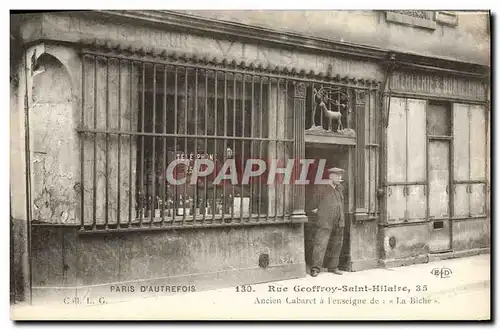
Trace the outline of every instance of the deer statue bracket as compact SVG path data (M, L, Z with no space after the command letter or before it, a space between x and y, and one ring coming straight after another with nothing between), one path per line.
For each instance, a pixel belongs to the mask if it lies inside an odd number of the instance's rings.
M328 119L328 132L334 132L334 121L337 125L337 132L342 133L345 131L343 127L341 110L346 109L348 114L351 112L350 101L350 96L339 88L321 86L319 89L314 88L313 91L314 105L312 108L312 125L309 130L324 130L321 125L317 125L315 121L316 110L319 109L323 115Z

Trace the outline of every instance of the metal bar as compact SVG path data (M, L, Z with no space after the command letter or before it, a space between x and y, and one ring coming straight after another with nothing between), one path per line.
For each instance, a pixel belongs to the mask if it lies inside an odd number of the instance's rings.
M314 83L311 83L311 111L311 128L315 126L316 126L315 121L315 113L316 107L315 102L314 87Z
M453 183L456 184L485 184L488 182L485 180L454 180Z
M109 134L106 134L105 137L105 227L107 227L109 222L109 163ZM105 116L105 122L106 130L110 129L109 128L109 60L106 60L106 86L105 91L106 95Z
M245 144L245 140L241 140L241 167L240 171L241 171L239 179L240 181L240 222L243 222L243 207L244 189L242 181L244 166ZM243 73L242 82L242 98L241 102L242 118L242 136L245 137L245 86L246 84L245 79L246 77Z
M267 94L268 100L268 117L271 112L272 105L271 103L272 87L271 76L268 76L268 96ZM269 212L270 207L269 202L270 204L269 195L269 189L268 192L268 198L266 210L266 221L269 221ZM270 147L268 142L267 149L267 157L269 157L269 149ZM270 128L268 124L268 137L270 134ZM276 191L274 195L275 200L276 202ZM269 118L268 121L266 122L269 122Z
M284 107L284 112L283 116L284 120L283 136L282 137L283 139L287 137L287 129L288 101L288 80L285 79ZM283 184L282 192L283 194L283 212L282 217L284 218L285 217L286 209L286 193L287 185ZM287 164L286 150L286 146L287 146L286 142L282 142L283 148L283 153L284 163ZM293 173L292 171L290 178L291 181L293 178Z
M301 170L300 165L299 153L295 140L298 136L297 133L295 107L295 100L294 95L292 99L293 103L291 108L292 114L292 123L293 121L292 128L292 137L294 140L292 143L292 148L293 152L292 153L294 160L295 174L293 178L295 180L300 180L300 174ZM299 198L295 196L299 196L299 186L294 181L292 187L293 198L291 200L293 204L292 209L292 214L299 207L294 204ZM311 98L314 103L313 84L310 84L311 92ZM292 90L294 94L295 94L295 85L296 81L292 81ZM305 113L304 115L304 128L305 126ZM306 104L306 99L304 99L304 104ZM304 132L300 132L300 134L304 135ZM305 88L309 85L306 85ZM307 89L306 94L307 96Z
M187 136L188 134L188 129L187 131L188 121L188 71L186 67L185 69L185 78L184 82L185 82L184 86L185 90L184 115L184 132ZM186 215L186 204L188 200L187 187L187 180L185 181L183 194L184 194L183 210L182 225L186 224L185 223ZM187 138L184 138L184 154L187 158ZM188 172L189 166L185 168L185 176L187 176Z
M232 136L236 138L236 85L237 81L236 80L236 74L233 74L233 97L232 118L232 125L233 123ZM230 200L231 202L231 222L235 221L234 220L234 205L235 193L234 186L231 182L231 187L232 191ZM232 142L233 151L232 156L235 161L236 152L236 141L233 137L233 144Z
M205 106L204 110L205 114L205 118L204 119L205 123L204 132L206 136L208 133L208 71L205 71ZM205 176L204 179L204 193L203 204L201 209L199 209L203 211L203 216L202 223L205 223L206 218L206 214L208 210L207 205L208 207L208 200L207 202L208 197L207 190L207 176ZM204 151L208 156L208 142L207 138L205 138L204 143Z
M405 99L405 151L405 180L408 180L408 176L409 164L408 160L409 158L409 133L408 135L409 127L408 119L409 113L409 106L408 99ZM405 198L405 210L406 210L405 214L405 218L407 217L406 214L408 210L408 198Z
M199 89L198 82L198 69L196 69L195 72L195 112L194 131L196 135L198 131L198 87ZM197 216L197 207L199 202L198 197L198 181L196 180L194 187L194 192L192 210L192 216L195 217ZM198 138L195 138L194 143L194 155L195 161L196 163L198 152ZM193 223L194 225L194 220Z
M224 75L224 136L227 137L227 124L228 126L227 119L227 73L225 70ZM223 182L222 208L222 212L223 216L222 218L222 222L225 222L226 212L226 182ZM224 138L224 144L223 155L226 155L227 151L227 138Z
M156 213L156 156L155 158L156 150L156 138L154 135L152 138L152 167L151 171L152 177L152 192L150 208L151 215L150 226L154 225L153 224ZM152 118L152 130L154 134L156 131L156 86L157 82L156 71L156 67L157 66L153 65L153 106L152 113L153 111Z
M177 67L175 67L174 84L175 84L174 91L175 96L174 97L174 133L177 133L178 133L178 95L177 97L178 91L178 72ZM172 221L172 226L175 221L177 213L178 207L178 197L177 199L178 191L178 186L174 184L173 190L174 188L174 197L172 215L173 220ZM177 136L174 134L174 153L173 157L176 157L177 153ZM172 173L173 176L176 173Z
M368 140L365 136L365 156L367 152L369 161L365 166L368 166L368 200L367 209L369 214L371 210L371 202L372 198L371 193L371 188L373 184L372 179L372 154L370 148L366 147L367 142L370 143L372 138L371 135L372 130L371 129L372 124L371 121L372 112L371 105L371 93L368 93L368 98L367 102L368 108L368 115L365 114L365 126L367 121L368 129Z
M255 90L254 77L252 74L251 79L251 101L250 124L251 127L250 132L250 139L251 137L250 146L250 159L253 159L254 147L254 125L255 103ZM248 183L250 184L249 191L250 189L249 200L249 209L250 217L249 221L251 221L251 217L253 213L254 207L253 209L254 197L254 188L253 179Z
M426 182L424 181L412 181L410 182L389 182L388 181L387 186L396 186L417 185L426 185Z
M96 226L96 215L97 211L96 207L97 193L97 137L95 132L93 135L94 144L93 147L93 202L92 200L93 206L93 219L92 221L94 230ZM98 92L97 85L97 64L98 58L97 60L97 56L94 60L94 115L93 113L94 124L93 122L94 130L97 126L97 90Z
M218 129L218 118L217 120L218 114L217 98L218 94L218 72L216 71L215 70L214 87L214 135L217 135ZM216 199L217 193L217 187L214 183L213 186L213 201L211 209L212 213L212 219L211 223L215 223L215 215L217 211ZM217 147L218 139L214 140L214 145L215 165L217 165ZM214 171L217 171L217 168L214 168ZM214 182L213 180L212 183Z
M169 134L144 132L140 132L120 131L116 130L96 129L77 129L77 133L97 133L121 135L141 136L168 137L188 138L215 139L222 139L224 138L238 140L248 140L248 137L218 136L204 135L182 134ZM253 139L272 142L276 142L278 139L264 138L260 138L256 137ZM279 141L293 142L293 139L279 139Z
M217 70L218 66L195 64L186 64L185 62L177 61L170 61L147 59L139 56L114 54L93 51L84 49L81 53L96 56L107 57L120 59L139 61L145 63L165 65L170 65L178 67L191 68L196 69L194 68L209 70ZM378 90L378 83L371 86L360 86L352 84L348 84L339 82L334 83L330 81L331 79L327 77L323 80L321 79L300 77L298 73L280 74L275 74L263 71L265 72L251 72L256 76L276 78L290 78L302 82L311 83L309 82L324 84L329 86L346 87L353 87L358 89L371 90ZM248 73L248 71L243 69L223 68L224 72L238 74Z
M31 164L32 160L31 155L30 124L30 105L28 83L28 71L30 67L28 63L28 51L24 51L24 82L25 86L23 103L24 103L24 133L25 135L24 140L25 172L25 195L26 193L25 205L27 228L26 232L27 256L28 287L26 288L29 304L32 305L33 293L33 253L32 248L33 244L32 239L32 228L33 224L32 213L32 195L31 178L32 174L31 169ZM11 226L11 235L13 231Z
M436 135L427 135L428 139L433 140L452 140L453 138L452 136Z
M164 231L180 229L186 229L186 226L180 225L174 225L166 227L135 227L115 229L98 229L90 231L87 230L79 231L79 235L85 235L106 234L120 232L130 232L153 231ZM290 219L286 219L285 221L271 222L258 222L230 223L232 222L224 223L225 222L210 224L212 223L200 224L196 224L192 226L188 227L189 229L196 228L215 228L230 227L251 226L255 226L272 225L292 223ZM423 222L413 222L401 224L403 225L423 223ZM306 221L296 221L296 219L293 223L301 223Z
M132 215L132 194L134 193L132 189L132 150L133 152L132 136L129 136L129 212L128 223L127 227L131 227ZM129 130L132 131L133 114L133 104L132 100L133 92L133 85L132 81L134 64L131 60L130 65L129 88L129 112L130 110L129 118L130 116L129 125ZM136 189L137 191L137 186Z
M379 201L377 197L377 192L379 185L379 163L380 151L378 148L379 139L378 134L379 134L378 130L379 130L377 105L379 104L379 94L376 92L374 92L374 110L373 108L374 114L374 139L373 143L368 144L367 147L376 147L375 152L375 194L374 198L375 204L375 213L379 212Z
M144 170L145 166L144 161L144 135L142 135L141 138L140 162L141 169L140 174L140 180L139 191L141 192L140 197L140 225L142 226L143 219L144 215L144 196L147 196L143 190L144 182ZM141 132L145 132L145 63L142 63L142 89L141 94L142 96L140 114L141 112Z
M84 135L80 135L80 173L81 171L80 180L80 201L81 205L80 216L80 226L81 224L80 230L84 229L85 201L84 197L85 183L84 171L85 167L84 149L84 143L86 136ZM81 125L82 129L85 125L85 86L86 88L85 81L85 55L82 58L82 97L81 120Z
M162 194L162 204L161 217L162 217L160 225L163 226L165 221L165 206L166 202L169 207L167 196L166 187L166 180L167 158L167 148L166 137L162 138L163 150L163 155L162 153L163 159L162 174L161 176L162 180L161 184ZM167 66L164 66L163 71L163 82L164 88L163 103L163 133L167 133L167 119L166 121L167 113L167 92L166 94L167 86Z
M121 136L122 135L118 134L118 157L117 186L117 226L120 227L121 217ZM121 112L121 60L118 60L118 130L121 130L121 121L122 117Z
M280 114L279 115L280 89L280 80L278 77L276 84L276 99L275 122L275 135L276 139L275 144L275 153L276 161L279 161L279 145L278 141L279 129L278 127ZM274 221L276 221L278 216L277 212L278 196L278 180L275 180L274 183L275 194L274 199L275 199L274 206Z
M263 79L264 78L260 77L260 88L259 109L259 114L260 112L259 121L259 135L261 139L263 135L263 130L262 132L263 126ZM258 221L260 222L261 215L262 195L262 179L259 179L259 192L258 197L259 195L258 206ZM262 158L262 141L263 140L259 139L259 156L261 160Z

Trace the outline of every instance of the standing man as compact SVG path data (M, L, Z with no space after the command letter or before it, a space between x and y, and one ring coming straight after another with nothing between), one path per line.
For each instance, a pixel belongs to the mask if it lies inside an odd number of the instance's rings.
M319 186L315 194L314 205L312 212L317 214L317 221L316 225L317 229L315 234L313 243L312 260L311 276L316 277L319 273L322 267L329 241L332 245L332 254L328 261L328 271L338 275L343 275L338 269L339 258L343 242L345 221L344 216L344 190L341 184L344 170L336 167L328 169L330 182L331 183Z

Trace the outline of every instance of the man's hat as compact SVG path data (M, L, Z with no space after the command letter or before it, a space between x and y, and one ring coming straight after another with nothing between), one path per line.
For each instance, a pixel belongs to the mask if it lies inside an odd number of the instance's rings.
M344 174L345 170L340 168L334 167L333 168L329 168L328 171L330 173L340 174Z

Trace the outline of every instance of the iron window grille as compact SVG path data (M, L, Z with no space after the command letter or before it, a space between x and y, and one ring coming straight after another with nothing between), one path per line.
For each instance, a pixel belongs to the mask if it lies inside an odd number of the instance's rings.
M293 114L293 80L287 77L244 70L214 67L177 61L161 61L88 50L82 54L82 105L80 135L81 173L81 195L80 226L83 231L93 231L123 229L154 229L284 222L288 222L292 211L291 185L281 185L278 177L271 186L262 179L251 180L247 186L243 184L241 178L246 158L259 158L264 160L279 159L281 166L294 156L295 118ZM219 184L213 184L214 175L202 178L193 185L189 183L193 162L196 158L207 158L214 161L216 169L230 157L236 162L238 184L227 184L228 180ZM178 186L169 184L165 176L168 165L173 159L188 159L190 166L177 165L174 175L187 178L186 183Z
M371 95L368 106L357 96L344 123L348 128L369 129L365 121L371 121L365 113L375 114L374 100L379 88L379 81L336 76L279 67L268 67L231 63L225 61L190 59L178 54L156 56L141 50L111 48L92 44L81 49L81 111L76 114L80 164L71 169L79 179L72 188L79 192L78 202L66 208L74 222L61 219L54 213L49 219L39 213L34 225L78 225L82 233L255 225L292 222L292 212L303 212L304 192L300 187L280 183L283 175L277 174L275 182L268 186L266 174L246 185L240 181L246 158L262 159L269 165L270 159L278 159L281 169L293 158L295 168L299 165L298 158L304 156L304 136L310 115L306 113L312 104L314 91L323 86L344 91L349 95ZM214 175L205 177L190 185L189 171L194 159L207 158L213 160L217 171L228 158L234 159L238 180L236 184L213 184ZM178 158L190 160L188 167L177 166L174 174L187 177L187 182L179 186L169 185L165 177L165 170L171 161ZM363 164L364 150L372 147L368 139L367 144L361 147L356 164ZM365 177L356 179L356 188L360 193L365 182ZM300 178L296 170L291 180ZM363 133L362 140L371 135Z

